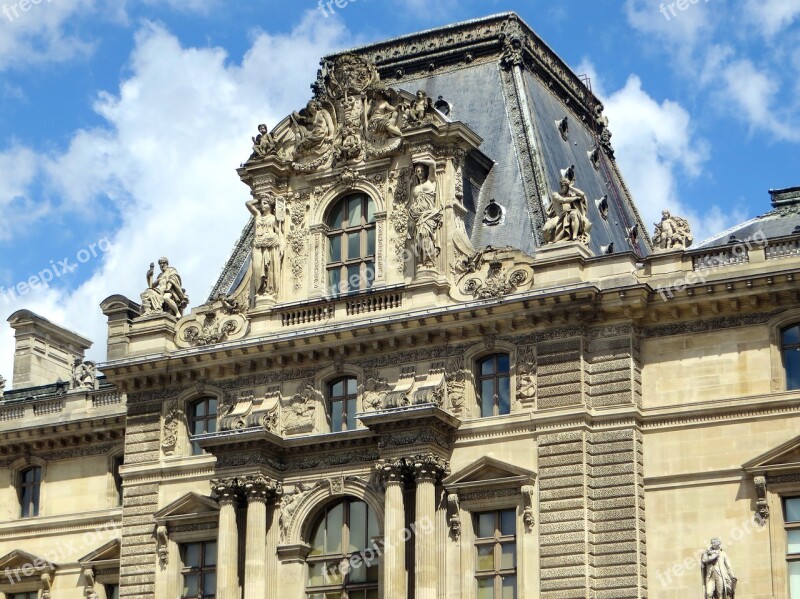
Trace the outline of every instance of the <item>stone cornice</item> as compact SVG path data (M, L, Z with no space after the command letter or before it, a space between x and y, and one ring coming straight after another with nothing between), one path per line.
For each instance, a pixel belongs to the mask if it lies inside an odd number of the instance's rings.
M0 523L0 542L19 540L27 538L42 538L73 533L81 533L93 530L104 530L121 529L122 521L122 506L110 509L88 512L63 514L50 516L44 516Z

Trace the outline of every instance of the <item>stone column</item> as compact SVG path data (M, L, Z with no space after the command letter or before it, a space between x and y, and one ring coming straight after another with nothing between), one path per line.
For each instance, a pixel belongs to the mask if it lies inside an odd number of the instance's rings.
M405 543L403 533L405 524L404 483L406 468L404 461L400 460L394 463L382 465L380 472L380 476L385 488L384 559L383 571L384 575L384 596L393 599L404 599L408 596L407 591L407 579L405 553Z
M239 488L238 481L232 478L230 479L220 479L212 481L212 487L217 497L220 507L218 531L217 595L217 599L240 599L238 572L238 544L239 546L236 512Z
M283 495L280 487L276 493L276 500L267 506L267 519L268 525L266 541L266 572L267 588L266 599L279 599L279 587L278 582L279 560L277 551L280 540L280 531L279 524L280 510L279 495Z
M437 599L437 591L436 497L435 487L437 482L448 470L447 462L433 455L415 457L413 463L413 472L417 483L416 496L415 527L415 595L416 599Z
M240 487L248 501L246 532L244 586L244 599L266 599L267 585L267 504L281 486L269 478L262 475L256 475L247 477L239 482Z

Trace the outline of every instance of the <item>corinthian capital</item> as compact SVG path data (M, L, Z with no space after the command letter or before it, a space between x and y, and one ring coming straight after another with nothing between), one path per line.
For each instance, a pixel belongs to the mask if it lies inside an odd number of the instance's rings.
M222 479L213 479L211 482L212 489L218 500L221 504L228 503L234 503L237 501L239 493L239 481L235 478L226 478Z
M392 484L403 484L409 473L408 466L405 459L401 458L396 460L377 464L376 469L378 473L378 477L384 488Z
M427 481L436 483L450 472L449 462L433 454L416 455L410 460L410 464L414 477L418 483Z
M249 502L256 501L266 501L282 495L282 484L264 475L257 475L249 475L242 479L238 479L238 485L242 492Z

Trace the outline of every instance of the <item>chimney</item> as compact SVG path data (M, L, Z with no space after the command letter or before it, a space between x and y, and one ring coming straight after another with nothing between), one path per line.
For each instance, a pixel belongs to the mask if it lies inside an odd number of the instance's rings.
M75 358L84 359L85 352L93 344L88 339L52 323L46 319L28 310L20 310L9 316L8 321L15 333L15 349L13 373L13 390L53 384L59 379L67 382L71 379Z

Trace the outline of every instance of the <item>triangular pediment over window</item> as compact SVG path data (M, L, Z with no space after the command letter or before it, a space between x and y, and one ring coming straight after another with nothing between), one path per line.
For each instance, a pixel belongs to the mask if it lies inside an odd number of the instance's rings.
M113 539L87 555L77 560L83 568L94 568L105 567L118 564L120 559L121 549L121 543L120 539Z
M14 550L0 558L0 572L4 573L0 580L0 590L6 591L8 587L20 582L30 583L39 581L41 576L46 573L52 575L56 568L56 565L39 556L20 550Z
M763 475L776 476L782 474L800 473L800 437L797 437L767 452L744 464L743 467L750 475Z
M195 521L201 519L209 519L218 517L219 505L213 498L190 492L160 510L154 514L154 519L159 525L169 523L175 523L188 520Z
M530 470L509 464L491 457L484 456L466 467L452 474L442 482L449 492L477 491L481 489L518 488L524 485L532 485L535 481L536 473Z

